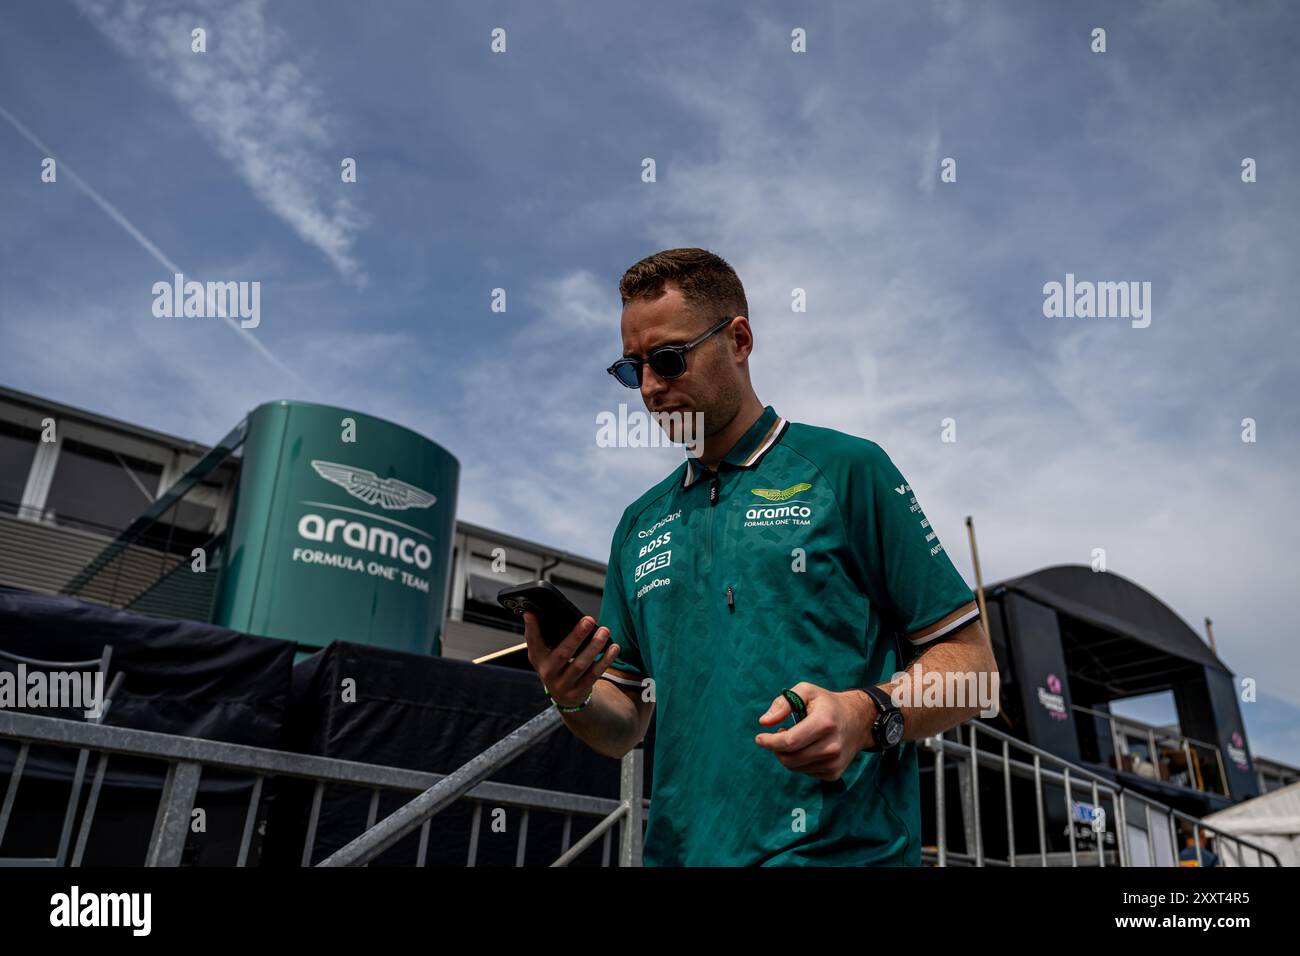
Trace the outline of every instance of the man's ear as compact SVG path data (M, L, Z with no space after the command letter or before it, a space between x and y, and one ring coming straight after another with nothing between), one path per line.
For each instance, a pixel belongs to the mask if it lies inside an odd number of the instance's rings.
M737 350L742 358L747 356L753 351L753 336L746 316L743 322L734 323L729 330L735 338Z

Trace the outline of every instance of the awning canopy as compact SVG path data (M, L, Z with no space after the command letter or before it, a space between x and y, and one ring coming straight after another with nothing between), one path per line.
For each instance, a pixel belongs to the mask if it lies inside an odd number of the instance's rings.
M1113 572L1095 572L1087 565L1058 565L989 585L987 591L994 595L1002 588L1019 593L1066 615L1126 637L1183 660L1231 673L1228 667L1211 651L1209 647L1174 611L1145 589Z

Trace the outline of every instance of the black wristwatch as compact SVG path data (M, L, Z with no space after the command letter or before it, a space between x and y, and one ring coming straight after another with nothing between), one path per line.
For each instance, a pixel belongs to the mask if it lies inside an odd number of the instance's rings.
M872 745L863 749L868 752L883 752L895 748L902 742L904 734L904 719L901 711L886 692L878 686L869 686L861 689L877 704L877 714L872 726Z

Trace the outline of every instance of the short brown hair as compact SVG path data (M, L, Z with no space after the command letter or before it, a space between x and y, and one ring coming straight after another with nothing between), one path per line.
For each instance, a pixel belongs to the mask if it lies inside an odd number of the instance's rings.
M636 299L656 299L664 294L666 283L671 282L679 288L689 310L703 320L712 323L728 316L748 315L748 306L742 283L730 265L717 255L701 248L678 248L658 252L639 261L627 270L620 281L619 288L623 306Z

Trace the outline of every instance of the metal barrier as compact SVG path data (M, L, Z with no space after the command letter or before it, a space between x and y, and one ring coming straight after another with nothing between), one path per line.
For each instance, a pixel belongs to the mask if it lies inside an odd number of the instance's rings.
M416 866L426 863L431 818L462 798L475 803L467 865L475 865L483 804L523 808L516 846L516 865L524 865L531 810L565 814L562 845L552 865L566 865L603 838L603 865L609 865L613 827L620 826L618 865L640 866L643 823L649 801L643 798L643 754L639 747L622 758L619 800L487 782L486 778L558 729L562 722L558 711L550 707L454 772L443 775L0 710L0 739L18 740L21 749L0 810L0 843L9 821L26 756L31 745L49 745L80 749L84 759L91 751L100 755L72 865L78 865L94 818L97 797L109 756L117 754L165 760L168 768L144 864L151 866L174 866L180 864L203 768L245 771L255 776L236 865L245 866L265 780L279 776L315 782L301 864L310 865L325 786L339 784L372 789L365 830L317 866L366 865L395 844L420 832ZM1178 821L1191 830L1199 859L1202 830L1236 847L1240 862L1249 848L1261 865L1281 866L1276 854L981 723L970 721L944 734L917 743L934 757L936 844L923 850L923 860L942 866L1157 865L1154 836L1158 825L1168 832L1171 863L1178 864ZM1001 772L1008 853L1005 859L986 855L979 775ZM1097 832L1095 856L1077 846L1074 825L1077 793L1085 793L1095 811L1108 798L1114 811L1116 850L1103 846L1104 822ZM1033 853L1016 853L1012 780L1031 780L1039 843ZM1044 786L1062 787L1069 833L1069 855L1048 851ZM966 852L951 849L947 833L946 775L950 761L958 765ZM377 819L380 794L384 790L418 795L382 821ZM1129 814L1140 815L1146 848L1132 846ZM574 817L596 818L593 827L570 846ZM68 811L69 826L80 795L77 782ZM10 859L0 863L30 865L31 861ZM979 746L981 736L988 739L993 749ZM1028 759L1012 759L1013 749Z
M88 749L81 749L78 755L71 792L65 811L56 852L53 857L24 860L22 865L37 866L63 866L67 860L70 839L77 809L77 800L84 780L90 753ZM55 661L30 658L0 649L0 660L50 671L72 671L94 669L105 681L110 673L113 645L105 645L100 658L72 661ZM11 815L17 790L16 782L22 775L29 753L29 745L24 743L20 748L16 758L10 785L0 806L0 845ZM102 700L98 701L98 712L88 719L97 725L106 718L114 697L121 686L124 675L120 670L113 678ZM71 862L72 866L80 866L88 835L88 825L83 823L74 848ZM92 804L102 783L106 756L101 754L92 788ZM0 856L0 867L10 862Z
M1176 820L1191 830L1198 864L1203 861L1200 839L1202 830L1237 848L1242 863L1245 847L1254 850L1262 867L1267 857L1273 866L1282 866L1275 854L1249 841L1203 823L1198 819L973 719L941 735L919 741L922 748L934 755L936 845L923 849L923 857L944 867L954 862L977 866L1060 865L1086 865L1153 866L1157 865L1153 820L1163 818L1168 836L1172 865L1178 865L1180 852ZM984 850L984 811L980 799L980 774L983 767L1002 774L1004 799L1002 805L1008 852L1005 859L988 857ZM1104 846L1106 816L1101 816L1096 835L1096 856L1080 854L1073 823L1077 821L1075 796L1080 790L1089 798L1095 815L1105 795L1114 809L1116 852L1108 853ZM1012 780L1032 780L1038 839L1036 852L1016 854ZM1049 851L1045 822L1044 785L1059 785L1063 790L1069 842L1068 856ZM966 853L950 849L947 830L946 765L951 759L957 762ZM1135 830L1144 834L1145 859L1136 859L1131 844ZM993 750L979 747L979 734L990 738ZM1141 814L1141 825L1129 823L1130 809ZM1012 759L1012 749L1025 753L1031 760ZM968 728L969 743L962 743L962 730ZM955 733L956 741L947 738L946 733Z
M475 803L467 864L476 865L482 806L523 808L516 850L516 865L524 864L530 811L564 814L560 852L554 865L566 865L603 837L602 865L609 865L613 823L624 822L619 855L620 865L640 865L641 823L647 801L629 798L640 793L642 751L634 750L623 759L621 800L489 782L485 778L554 731L561 723L558 712L550 708L450 775L436 774L180 736L0 710L0 739L18 742L19 751L0 810L0 845L4 840L29 750L33 745L81 749L80 769L91 751L100 758L85 806L73 866L80 865L110 755L153 758L168 764L151 838L142 861L147 867L180 865L203 769L212 768L247 772L254 778L236 865L246 865L265 783L270 778L295 778L315 782L301 864L310 865L325 786L338 784L371 789L363 852L352 843L324 862L330 866L347 850L352 863L366 864L403 837L420 830L416 866L426 863L431 816L461 797ZM418 795L420 818L409 827L401 824L412 816L410 805L377 822L380 794L385 791ZM576 817L597 819L596 826L571 845L573 822ZM75 779L67 817L69 827L79 803L82 780ZM0 865L35 865L38 860L1 858Z
M400 809L366 831L317 865L324 867L364 865L418 828L427 828L431 818L488 776L560 727L563 723L558 710L549 708L442 780ZM607 839L615 823L624 822L619 865L640 865L642 800L636 799L641 796L641 750L634 749L624 756L620 785L621 800L574 846L563 851L552 866L567 865L603 834ZM526 814L521 831L517 862L522 862L526 836L527 818ZM476 809L473 833L477 835L479 817Z
M1115 769L1141 773L1140 767L1126 767L1123 759L1135 757L1133 742L1138 741L1146 750L1148 763L1157 780L1175 783L1173 769L1175 757L1182 760L1188 788L1228 796L1227 775L1220 748L1213 744L1180 734L1169 733L1149 724L1079 705L1072 705L1072 711L1085 714L1108 725L1111 742L1112 754L1110 760ZM1217 772L1210 787L1202 763L1209 761Z

